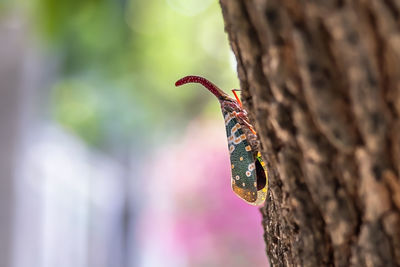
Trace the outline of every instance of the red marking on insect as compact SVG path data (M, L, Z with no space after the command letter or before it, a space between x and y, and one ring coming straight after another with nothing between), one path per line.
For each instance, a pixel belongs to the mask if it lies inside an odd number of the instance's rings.
M199 83L203 85L220 100L222 100L226 98L227 96L229 97L226 93L221 90L215 85L206 79L202 77L198 76L187 76L183 78L178 80L175 84L175 86L180 86L187 83Z

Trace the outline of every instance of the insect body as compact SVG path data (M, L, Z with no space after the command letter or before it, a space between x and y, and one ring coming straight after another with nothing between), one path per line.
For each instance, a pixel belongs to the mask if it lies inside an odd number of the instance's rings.
M235 95L236 100L232 98L212 83L204 78L197 76L187 76L174 83L178 86L188 83L199 83L204 86L217 97L220 103L225 122L231 166L232 177L231 182L232 188L236 195L248 203L254 205L260 205L265 201L268 187L268 180L267 169L259 151L259 142L255 131L250 123L246 112L243 108L241 103L234 90L232 90Z

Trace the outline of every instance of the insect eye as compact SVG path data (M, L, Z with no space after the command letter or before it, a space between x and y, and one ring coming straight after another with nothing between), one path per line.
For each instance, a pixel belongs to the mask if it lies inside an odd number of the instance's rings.
M257 158L255 161L256 174L257 178L257 190L259 190L263 189L266 185L266 176L265 171L260 162Z

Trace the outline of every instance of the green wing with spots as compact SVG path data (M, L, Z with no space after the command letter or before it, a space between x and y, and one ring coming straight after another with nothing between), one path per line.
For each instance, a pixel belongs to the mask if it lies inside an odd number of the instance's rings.
M226 130L228 139L228 146L230 154L232 177L232 189L242 199L252 204L256 201L258 196L257 191L257 174L255 168L255 158L245 135L236 117L233 114L225 113Z

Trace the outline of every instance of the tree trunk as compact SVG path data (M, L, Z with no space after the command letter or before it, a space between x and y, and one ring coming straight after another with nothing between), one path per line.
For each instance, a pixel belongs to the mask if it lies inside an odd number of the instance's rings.
M395 0L312 1L290 0L220 0L229 40L236 57L244 104L258 132L269 171L269 193L267 202L262 209L267 253L273 266L400 266L400 60L400 2Z

